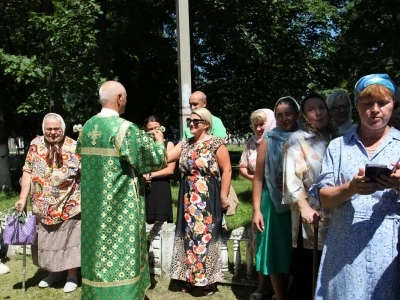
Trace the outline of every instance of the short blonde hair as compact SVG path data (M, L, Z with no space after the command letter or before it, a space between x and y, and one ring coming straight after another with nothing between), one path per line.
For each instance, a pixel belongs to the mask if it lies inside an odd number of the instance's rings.
M196 108L191 111L192 114L196 114L197 115L209 125L209 126L206 132L209 133L211 132L212 128L212 115L210 112L210 111L205 108Z
M262 109L258 109L251 114L250 119L251 125L254 125L257 121L257 123L262 122L267 122L267 118L266 114Z

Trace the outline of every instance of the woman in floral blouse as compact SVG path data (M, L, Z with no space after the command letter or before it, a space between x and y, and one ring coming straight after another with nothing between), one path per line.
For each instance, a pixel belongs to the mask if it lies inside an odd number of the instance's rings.
M37 220L37 237L32 249L32 256L34 264L50 272L49 276L39 282L39 287L45 288L62 279L61 271L69 270L63 292L73 292L77 287L77 269L80 265L80 233L81 226L80 209L80 156L75 153L76 141L64 135L65 131L65 123L60 115L53 113L45 115L42 125L44 136L39 136L32 140L25 162L21 184L21 191L19 199L14 205L20 212L25 206L29 194L33 212Z
M313 93L306 96L301 103L301 111L300 120L302 129L292 132L283 148L283 203L290 204L292 227L292 245L296 250L293 257L294 277L291 291L295 299L310 299L312 295L312 254L314 233L313 228L313 219L315 214L322 219L319 223L318 250L322 249L331 217L330 209L322 209L318 200L309 195L308 190L316 180L321 168L322 160L329 142L339 134L331 119L326 102L319 94Z
M216 290L215 283L221 280L221 270L222 212L229 207L227 199L231 177L231 168L229 154L223 139L209 135L212 125L212 116L208 110L204 108L193 109L187 124L193 137L181 142L168 152L168 162L179 160L179 167L184 176L180 186L176 230L171 269L171 278L185 282L182 291L189 292L195 286L203 287L204 295L212 295Z

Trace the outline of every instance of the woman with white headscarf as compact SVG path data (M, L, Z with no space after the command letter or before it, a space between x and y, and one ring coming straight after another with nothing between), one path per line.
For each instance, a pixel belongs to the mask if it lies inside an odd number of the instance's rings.
M343 135L352 130L352 129L358 125L352 123L352 107L351 102L349 96L345 92L341 91L337 91L329 95L326 100L327 105L331 116L335 122L338 129L340 135Z
M250 119L254 135L247 141L246 146L242 154L239 164L239 171L240 175L249 180L252 181L255 172L257 155L257 150L259 145L263 139L266 134L271 130L276 127L276 123L274 113L271 109L258 109L251 114Z
M80 181L80 156L75 153L76 141L65 135L65 122L59 114L49 113L44 118L42 126L44 136L38 136L32 140L25 162L21 184L21 191L19 199L15 204L17 210L22 211L26 204L29 195L33 212L37 220L37 234L35 243L32 247L32 256L34 264L50 272L49 276L39 282L39 287L45 288L63 279L61 271L68 270L64 292L71 292L77 289L77 270L81 265L80 256L81 244L80 240L81 232Z

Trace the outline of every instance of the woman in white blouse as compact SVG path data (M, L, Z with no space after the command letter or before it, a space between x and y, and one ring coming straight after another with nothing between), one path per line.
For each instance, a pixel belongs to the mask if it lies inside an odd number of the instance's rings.
M240 175L249 180L252 181L255 171L257 155L257 150L259 145L263 139L266 133L276 127L276 122L273 110L267 109L258 109L251 114L250 119L254 135L247 141L246 146L242 154L239 165L239 171Z
M320 218L319 229L318 249L322 250L324 240L326 236L331 216L329 210L322 210L319 201L308 194L308 190L316 180L319 174L323 157L330 140L338 136L338 130L331 119L327 105L323 97L315 92L306 96L301 103L301 113L300 117L301 129L294 132L288 139L283 149L283 203L290 204L292 225L292 247L295 248L293 260L293 266L294 278L290 293L297 299L310 299L312 295L312 254L314 233L313 227L314 214Z

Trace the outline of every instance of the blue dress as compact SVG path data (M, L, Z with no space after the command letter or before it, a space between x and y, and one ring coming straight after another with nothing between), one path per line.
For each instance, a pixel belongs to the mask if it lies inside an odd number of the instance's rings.
M400 242L399 238L400 222L400 196L392 189L386 189L370 195L355 195L335 210L324 247L318 277L315 299L321 300L338 299L392 299L400 299L400 263L398 254ZM358 171L360 167L364 168L367 163L374 164L384 164L390 167L392 162L397 161L400 154L400 132L393 127L372 157L368 158L368 153L360 141L355 128L343 137L333 140L328 147L323 163L321 173L317 180L318 188L314 186L310 192L315 194L319 187L339 186L351 180Z

